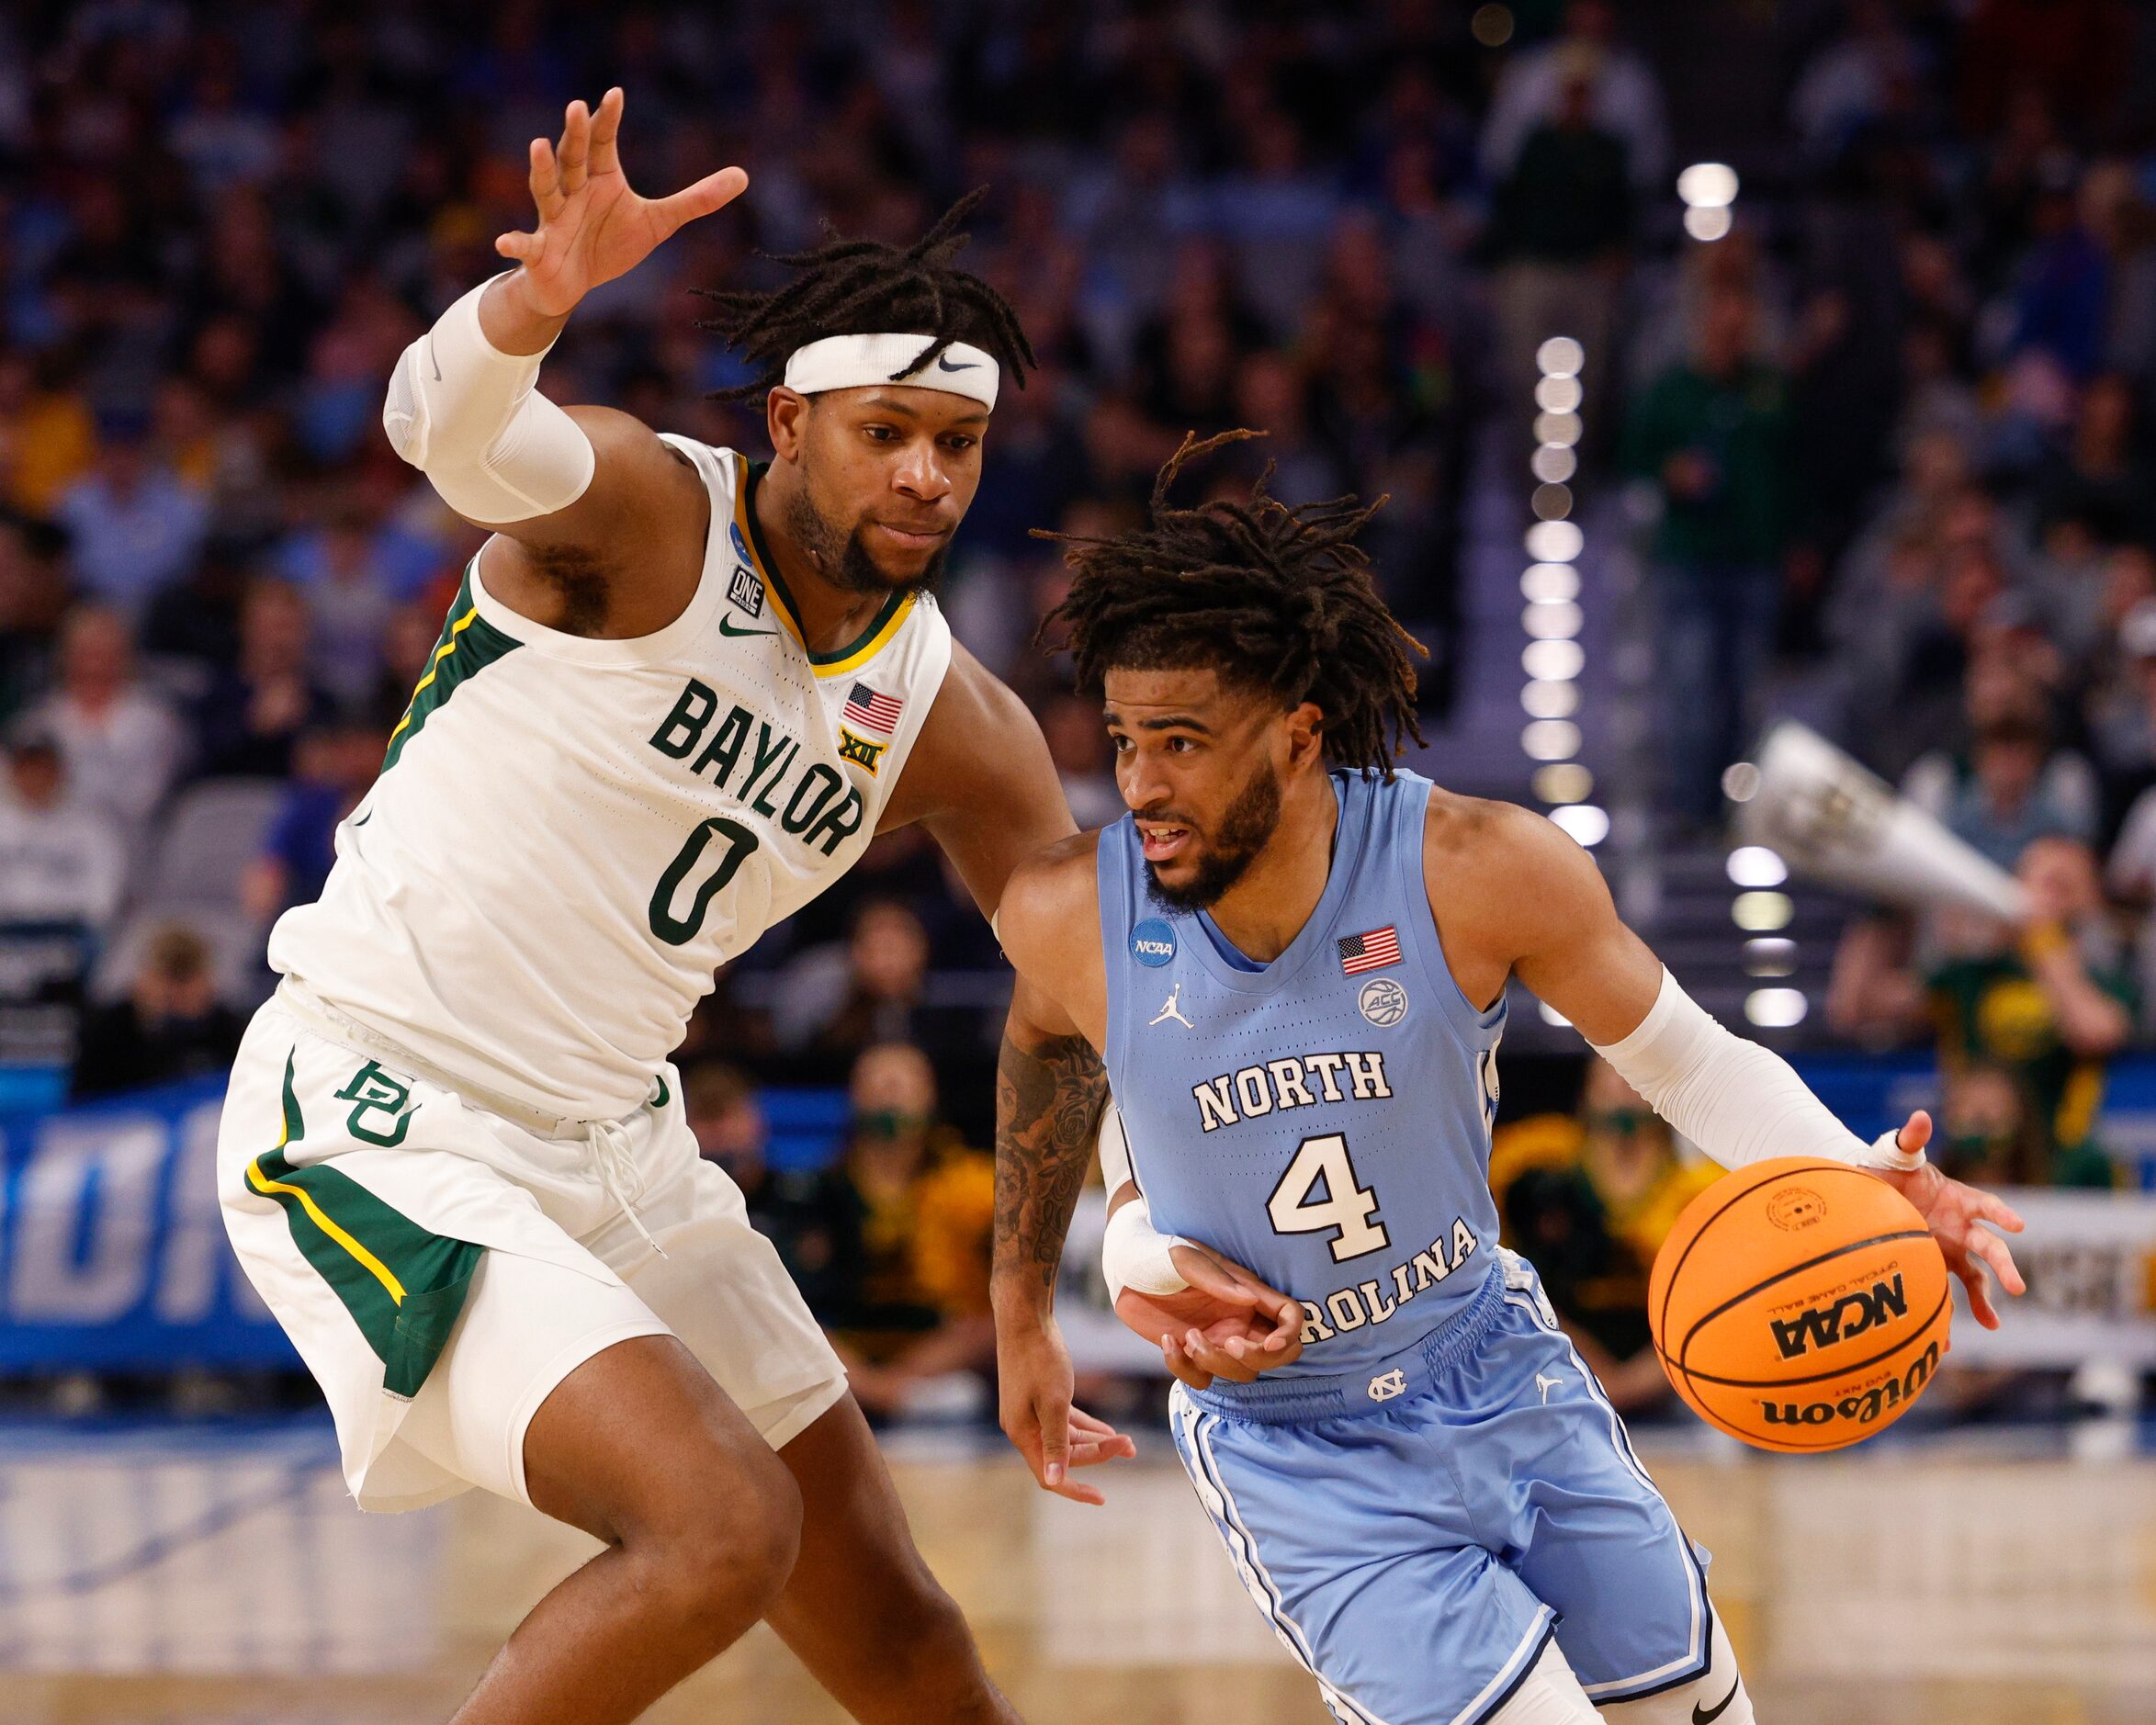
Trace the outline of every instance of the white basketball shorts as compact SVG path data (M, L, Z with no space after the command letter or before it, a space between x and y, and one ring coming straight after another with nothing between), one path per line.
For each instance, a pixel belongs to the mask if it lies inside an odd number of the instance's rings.
M334 1417L346 1480L361 1508L395 1511L436 1502L475 1485L527 1502L522 1457L525 1426L547 1394L576 1367L614 1343L644 1334L677 1336L775 1449L801 1432L845 1392L845 1373L769 1242L751 1227L738 1187L695 1152L672 1066L655 1075L651 1100L625 1122L613 1190L582 1133L541 1134L309 1028L274 998L252 1020L234 1066L220 1124L218 1166L223 1219L244 1269L322 1387Z

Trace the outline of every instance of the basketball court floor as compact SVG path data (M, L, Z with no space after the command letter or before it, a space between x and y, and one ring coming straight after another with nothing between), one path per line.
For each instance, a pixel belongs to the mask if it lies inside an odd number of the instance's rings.
M443 1719L520 1611L592 1548L582 1538L478 1493L416 1516L363 1518L344 1500L325 1426L310 1421L199 1432L59 1432L43 1426L0 1426L0 1719L9 1724L389 1725ZM2105 1441L1906 1444L1841 1458L1762 1459L1674 1439L1642 1448L1693 1535L1714 1550L1712 1578L1767 1725L1953 1721L1953 1725L2116 1725L2156 1719L2156 1465L2125 1431ZM1311 1686L1263 1628L1214 1543L1160 1433L1112 1481L1109 1508L1090 1511L1038 1494L999 1448L951 1438L897 1440L893 1461L925 1551L979 1629L989 1663L1033 1725L1326 1725ZM648 1716L665 1724L843 1725L776 1641L761 1629Z

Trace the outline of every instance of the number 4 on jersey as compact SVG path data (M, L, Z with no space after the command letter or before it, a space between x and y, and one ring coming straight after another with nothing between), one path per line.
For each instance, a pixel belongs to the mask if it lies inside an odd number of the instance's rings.
M1336 1262L1342 1262L1387 1246L1390 1239L1383 1223L1373 1221L1380 1205L1374 1191L1357 1183L1345 1135L1331 1133L1304 1139L1268 1201L1268 1213L1276 1231L1282 1234L1338 1230L1329 1247ZM1312 1196L1322 1184L1325 1196Z

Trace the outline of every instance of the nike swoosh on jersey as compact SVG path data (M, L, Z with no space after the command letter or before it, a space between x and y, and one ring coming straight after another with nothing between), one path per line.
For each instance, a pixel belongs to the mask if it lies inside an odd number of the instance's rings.
M721 616L718 629L723 637L733 637L774 636L779 632L773 629L751 629L733 626L729 617Z
M938 356L938 369L947 372L955 372L977 367L979 362L968 362L952 363L947 353Z
M1693 1725L1710 1725L1721 1717L1733 1701L1741 1679L1733 1676L1731 1687L1721 1702L1710 1710L1696 1703L1692 1711Z

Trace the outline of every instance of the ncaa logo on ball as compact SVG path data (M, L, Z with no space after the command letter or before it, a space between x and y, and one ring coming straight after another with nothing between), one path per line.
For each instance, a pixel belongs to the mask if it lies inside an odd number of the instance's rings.
M1409 1003L1405 989L1396 981L1387 976L1368 981L1360 991L1358 1004L1362 1016L1371 1023L1380 1028L1387 1028L1396 1024L1405 1017Z
M1825 1217L1825 1204L1818 1192L1807 1188L1796 1187L1776 1193L1766 1206L1767 1219L1777 1227L1791 1233L1812 1227Z
M1166 922L1157 919L1148 919L1134 926L1130 938L1130 949L1133 956L1140 964L1152 968L1163 967L1173 960L1177 952L1177 941L1173 929Z

